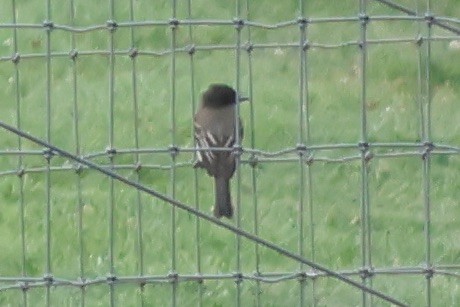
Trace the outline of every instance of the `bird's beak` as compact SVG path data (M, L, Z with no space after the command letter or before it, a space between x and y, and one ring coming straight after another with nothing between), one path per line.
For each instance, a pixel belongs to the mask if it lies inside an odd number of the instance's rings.
M239 96L239 99L238 99L240 103L243 102L250 100L249 99L249 97L243 96Z

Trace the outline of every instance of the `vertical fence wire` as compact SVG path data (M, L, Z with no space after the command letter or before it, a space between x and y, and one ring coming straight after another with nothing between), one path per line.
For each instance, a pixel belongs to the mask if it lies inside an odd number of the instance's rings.
M236 226L241 229L241 218L242 214L241 209L241 158L239 149L241 148L240 125L240 111L239 96L241 92L241 49L242 29L244 25L241 16L242 3L240 0L236 0L235 5L235 82L236 95L235 100L237 101L235 109L235 143L234 148L238 149L236 156L236 207L235 205L236 213ZM236 265L235 269L237 275L235 280L236 288L236 306L241 306L242 284L243 279L241 277L241 237L238 233L236 236Z
M191 114L190 118L194 118L197 107L195 87L195 48L194 41L193 26L189 24L188 29L189 50L188 51L189 57L190 79ZM202 273L201 265L202 267L201 254L201 223L199 217L195 217L195 237L196 247L195 251L196 259L196 272L200 277ZM194 205L197 210L200 210L199 187L198 169L194 167L193 174L194 196ZM198 306L203 306L203 297L205 288L201 279L199 279L198 282L197 296L198 300ZM190 21L193 18L192 11L192 0L187 0L187 16ZM192 120L191 123L191 135L194 135L194 125ZM197 157L197 153L193 152L193 161L196 161ZM193 142L195 148L198 146L194 137Z
M133 26L130 29L130 40L131 46L130 45L131 70L131 80L132 92L133 114L134 140L134 148L138 151L140 147L139 144L139 111L137 91L138 91L137 78L137 50L135 46L135 32ZM136 194L136 200L137 242L137 255L138 275L143 278L144 275L144 250L143 227L143 205L141 196L141 192L137 189ZM137 151L134 156L135 170L135 179L137 183L141 183L140 173L141 169L141 162L139 153ZM145 306L145 283L141 282L139 285L139 292L140 306ZM131 22L135 22L134 7L134 0L130 0L129 14Z
M419 108L420 134L423 143L422 154L422 199L424 214L424 234L425 298L427 306L432 306L432 279L434 272L432 261L431 214L431 153L434 146L431 142L431 44L433 36L433 19L430 0L417 0L417 16L424 14L421 6L425 6L424 21L417 21L421 38L417 41L418 67L417 103ZM315 261L315 237L312 166L309 160L310 132L308 82L308 61L309 43L307 34L309 22L305 17L305 4L303 0L299 0L298 7L300 14L298 21L299 33L298 50L299 54L298 141L297 147L299 172L298 225L298 255L304 257L309 247L311 260ZM372 261L371 202L369 189L371 152L369 148L367 122L367 89L368 29L367 0L359 0L360 40L361 118L360 157L361 166L360 209L361 268L359 272L362 285L372 288L374 270ZM253 214L253 234L259 236L259 217L257 191L257 162L255 135L255 110L253 102L253 46L251 40L251 29L242 19L242 2L237 0L236 5L234 54L236 91L241 95L241 69L242 31L246 26L248 40L246 48L248 60L248 82L250 102L250 156ZM176 198L177 170L179 166L176 160L178 150L176 136L176 60L179 50L177 44L177 31L179 23L176 17L176 1L172 0L172 18L170 22L171 36L169 53L170 57L170 80L171 144L170 185L172 198ZM45 179L45 272L43 280L46 289L45 300L47 306L53 305L52 287L55 281L53 276L52 229L52 160L54 152L44 149L45 166L43 170ZM106 152L111 170L116 170L115 158L116 150L114 134L115 90L115 60L119 52L115 45L115 0L109 0L110 15L107 24L109 34L107 55L109 60L108 74L109 144ZM51 0L46 0L46 18L43 27L46 32L45 69L45 101L46 141L52 144L52 61L53 57L51 36L53 28ZM109 273L108 279L110 306L116 306L115 236L115 180L110 177L108 201ZM129 54L132 60L132 92L134 135L134 163L136 167L136 183L141 184L141 162L139 138L139 110L137 93L136 62L138 52L135 46L135 29L131 26L131 47ZM78 87L78 61L76 41L76 30L71 35L72 102L73 108L74 150L77 157L81 156ZM24 194L25 188L23 155L19 154L17 161L19 188L18 211L22 246L21 273L23 278L27 277L26 207ZM84 285L86 280L84 227L81 165L76 164L75 176L78 217L79 261L79 278ZM178 286L176 236L177 213L174 205L171 210L171 271L169 276L171 283L171 306L178 306ZM16 126L19 130L22 126L18 40L17 26L13 30L14 57L13 55L16 104ZM236 306L243 306L242 242L240 234L236 233L235 241L236 261L234 279L236 286ZM144 277L144 269L142 215L143 210L141 194L137 191L136 207L137 227L137 244L138 276ZM241 140L237 132L235 143L236 161L236 226L241 229ZM319 298L315 288L315 278L307 279L305 263L299 262L299 307L307 304L305 291L307 281L311 281L311 305L316 306ZM192 117L196 110L195 91L195 51L193 31L193 23L188 23L189 38L191 111ZM201 243L201 219L196 215L195 226L196 248L196 274L202 276ZM253 305L262 306L259 245L255 244L256 293ZM198 189L198 172L194 169L194 201L196 210L200 209ZM198 279L198 305L202 307L205 292L204 279ZM374 306L373 296L363 289L361 306ZM140 278L139 284L141 306L149 305L144 296L145 280ZM75 2L70 0L70 26L75 27ZM80 290L80 305L85 306L87 288L85 284ZM23 306L29 304L26 280L23 285ZM130 22L135 23L134 0L130 0ZM245 0L245 20L250 21L249 0ZM13 24L16 24L16 1L12 0ZM192 1L188 0L188 19L192 21ZM18 137L17 148L20 153L23 149L22 138ZM237 115L235 125L238 132L240 123ZM236 114L241 113L237 103Z
M71 52L70 52L72 76L72 90L73 118L73 133L75 148L75 156L81 156L80 141L79 110L78 95L78 71L76 41L76 34L72 32L71 37ZM82 192L81 165L76 165L75 169L76 197L77 201L76 203L78 215L78 224L77 228L78 234L79 258L79 277L81 281L85 281L85 267L84 256L85 252L84 243L83 220L83 205L84 207ZM75 5L74 0L70 0L69 4L70 22L73 27L75 24ZM80 287L80 306L84 307L85 303L86 287Z
M425 151L422 156L423 160L423 174L422 174L424 213L425 254L426 278L426 305L429 307L432 305L432 275L433 277L431 254L431 208L430 193L431 161L431 91L430 71L431 67L431 41L430 39L432 35L431 4L431 0L426 0L426 13L425 15L427 19L426 26L426 34L427 40L425 43L425 64L425 88L425 121L423 122L424 130L425 131L423 140L426 145Z
M170 99L171 125L171 166L170 177L171 181L170 185L171 189L171 196L174 200L176 196L176 158L177 154L176 135L176 43L177 27L178 23L176 22L177 12L177 5L176 0L171 0L171 8L172 18L170 26L171 32L170 48L171 52L170 63L170 83L171 95ZM176 208L172 206L171 211L171 273L175 275L177 270L176 265L177 258L176 249ZM175 307L177 303L177 296L178 288L177 279L174 278L171 284L171 306Z
M193 26L189 24L188 29L189 50L188 51L189 57L190 79L190 88L191 110L190 118L194 118L197 107L195 87L195 48L194 41ZM196 272L199 277L202 273L201 265L202 267L201 252L201 219L196 216L195 219L195 238L196 246L195 244L196 266ZM195 209L200 210L199 187L198 169L194 167L193 174L194 198L194 203ZM197 296L198 300L198 306L203 306L203 297L205 289L203 284L203 280L199 279L198 282ZM193 18L192 11L192 0L187 0L187 16L190 21ZM191 120L191 135L194 135L194 124ZM193 152L193 161L197 161L197 153ZM195 149L197 146L196 138L193 138L193 142Z
M51 294L52 272L51 250L52 246L51 237L51 212L52 208L51 199L51 165L52 153L45 149L46 169L45 175L46 189L46 211L45 215L46 231L46 260L45 279L47 283L46 292L46 305L51 306ZM47 20L45 21L46 41L46 92L45 96L46 110L46 140L51 143L51 82L52 84L51 75L51 36L52 26L50 22L51 20L51 0L46 0L46 16Z
M110 166L113 170L116 150L114 136L114 119L115 97L115 33L116 29L115 18L115 4L114 0L109 0L109 20L107 23L109 34L108 50L109 56L108 96L109 120L108 118L109 128L109 138L108 155ZM109 249L109 275L108 279L109 289L109 302L110 306L115 306L115 269L114 256L115 252L114 248L115 236L114 230L115 218L115 200L114 179L110 177L109 182L108 213L109 218L108 223Z
M417 99L419 115L419 136L421 140L425 140L425 121L424 102L423 104L425 91L424 88L425 84L423 79L424 73L425 75L423 62L424 60L423 48L425 45L422 37L425 35L425 28L421 22L417 22L418 34L419 37L417 43L417 85ZM418 17L423 17L424 13L424 9L423 8L425 0L417 0L416 6L416 12Z
M246 48L248 65L247 69L248 77L248 90L250 119L249 117L250 148L255 151L256 148L255 119L255 114L254 101L255 99L253 91L253 59L252 52L253 52L251 32L251 27L246 27L247 35L247 44ZM258 165L256 156L253 153L250 158L251 174L251 185L253 212L253 231L255 235L259 236L259 212L257 188L257 169ZM260 264L260 258L259 245L254 245L255 267L255 275L259 277L261 273ZM262 306L261 299L261 284L259 280L255 280L256 285L254 303L255 306ZM250 0L246 0L245 7L246 20L251 20Z
M416 94L419 113L419 136L422 141L427 141L426 128L426 116L425 111L426 91L425 86L426 76L426 72L424 63L426 55L426 44L429 42L424 42L422 38L426 33L426 26L418 22L418 29L419 39L417 43L417 94ZM425 181L425 175L426 159L422 159L422 200L424 208L424 230L426 235L426 225L427 227L426 219L427 215L426 214ZM423 8L426 0L418 0L416 11L418 16L423 16L425 12ZM429 295L425 293L425 301L427 306L429 306ZM427 240L425 240L425 265L426 263L426 256ZM429 279L427 279L425 287L429 288Z
M306 47L307 38L306 34L307 28L307 21L304 15L304 2L299 0L299 8L300 15L299 20L299 45L298 49L299 55L299 73L298 90L298 110L299 114L298 123L298 138L297 142L298 146L299 188L299 198L297 214L298 216L298 252L303 258L305 253L304 231L305 231L304 223L306 211L305 208L305 185L306 181L305 176L305 156L306 152L305 137L305 92L305 85L306 79L305 73ZM305 292L306 280L305 276L298 277L299 285L299 306L301 307L305 305ZM305 268L305 264L299 263L298 272L304 272Z
M301 77L300 86L301 94L299 98L301 100L303 111L303 121L301 128L303 132L302 143L309 147L311 144L310 107L309 82L308 57L309 46L308 35L309 26L308 19L306 19L305 0L299 0L299 9L302 21L305 23L301 46ZM307 195L304 202L309 207L304 210L306 215L308 215L308 228L309 234L308 238L309 242L308 246L310 250L310 259L316 262L316 258L314 211L313 192L312 183L313 185L312 164L310 157L311 153L305 151L302 158L303 162L302 166L304 170L305 183L300 188L305 190ZM310 279L311 291L310 296L311 300L308 305L313 306L317 306L316 282L316 278ZM301 271L304 271L304 267L301 267ZM313 269L313 275L317 271ZM307 246L304 242L303 244L307 249Z
M24 188L24 175L23 171L24 167L23 156L19 154L17 164L17 172L19 188L18 210L19 222L19 228L21 239L21 275L23 278L27 277L27 271L26 267L27 259L27 255L25 225L25 211ZM12 60L14 67L15 98L16 106L16 127L21 130L22 127L21 118L22 108L20 90L20 74L19 67L18 38L17 27L13 27L13 53L14 55ZM28 303L27 294L27 284L24 282L22 289L22 302L23 306L27 307ZM16 0L12 0L12 14L13 18L12 20L13 24L17 24L16 13ZM17 143L17 147L18 151L22 151L22 138L18 136Z
M361 140L360 144L361 148L361 215L361 242L362 272L361 276L363 285L368 286L372 288L372 276L371 247L370 205L369 198L369 163L370 155L368 143L367 114L367 59L368 55L367 32L367 28L369 20L367 13L367 0L360 0L359 6L360 28L360 45L361 57L360 61L361 87ZM372 296L362 290L362 306L373 306Z
M431 13L431 1L418 0L417 3L417 15L421 15L423 11L423 5L425 5L425 11L424 16L426 21L424 26L418 26L419 33L420 37L417 44L418 66L417 82L418 80L417 98L419 106L420 126L420 137L425 145L424 151L422 155L422 187L424 218L425 262L426 277L425 292L425 298L426 306L432 306L432 286L431 282L433 274L431 259L431 209L430 194L431 150L431 89L430 74L431 46L432 24L430 19ZM428 38L424 41L422 37Z

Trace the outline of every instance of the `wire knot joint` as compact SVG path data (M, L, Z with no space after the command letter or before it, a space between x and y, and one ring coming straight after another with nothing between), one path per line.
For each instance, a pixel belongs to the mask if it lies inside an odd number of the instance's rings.
M19 285L22 291L25 292L30 289L30 288L27 282L20 282Z
M169 152L172 158L175 158L179 153L179 147L175 146L176 145L172 145L170 146L169 147Z
M116 148L108 147L106 149L106 154L107 154L109 158L113 158L117 153L117 152Z
M43 27L48 31L50 31L54 28L54 24L53 22L49 20L45 20L43 23Z
M297 18L297 22L300 28L305 28L308 24L310 22L309 19L303 16L301 16Z
M55 154L51 149L47 148L46 147L43 151L43 155L46 160L49 161L50 161Z
M253 154L253 155L250 156L248 162L250 166L254 168L258 166L259 161L257 156Z
M234 145L232 151L233 154L238 157L242 155L243 151L243 149L241 145Z
M370 268L366 267L359 270L359 274L362 279L365 279L370 278L374 276L374 273L373 268Z
M116 21L112 20L108 20L106 23L106 25L107 29L111 32L113 32L117 29L118 25Z
M77 59L78 54L78 50L74 49L73 49L69 52L69 56L71 60L75 61L76 57Z
M52 285L54 281L54 278L52 274L47 273L47 275L46 273L43 277L44 283L45 281L47 285Z
M370 22L370 18L369 15L365 14L360 14L358 15L359 19L360 20L362 25L366 25Z
M20 60L20 54L16 52L12 57L11 59L14 64L18 64Z
M25 169L22 167L19 169L18 170L16 174L19 178L22 178L23 177L25 173Z
M186 51L187 49L187 53L191 56L195 54L196 50L196 46L193 44L188 46L187 45Z
M301 283L302 283L306 282L307 276L306 272L298 272L297 275L297 280Z
M179 25L180 24L179 20L175 18L171 18L169 21L169 25L171 29L176 29Z
M427 23L427 24L431 25L434 21L435 20L435 16L429 12L427 12L424 17L424 18Z
M83 166L79 163L76 163L74 167L75 167L75 172L78 176L79 175L81 174L83 170Z
M116 275L110 274L108 276L107 274L106 281L108 284L112 284L116 282L117 280L117 279Z
M248 53L248 54L252 53L253 49L254 51L254 46L251 42L247 42L245 45L245 48Z
M170 272L167 276L169 280L169 282L173 283L177 283L179 278L179 274L176 272Z
M426 267L424 270L425 275L426 279L431 279L434 275L435 271L434 268L430 267Z
M245 21L243 19L239 18L234 18L233 21L233 23L235 27L237 30L241 30L244 26L245 25Z
M308 149L306 145L304 144L297 144L296 147L296 149L299 155L302 156L303 156L307 153Z
M424 142L424 150L422 154L422 159L425 160L429 156L431 152L434 148L435 147L433 143L431 142Z
M129 53L128 54L131 59L133 59L137 57L138 53L139 53L137 48L133 47L129 50Z
M235 278L235 282L236 284L240 284L243 280L243 274L240 272L236 272L238 273L234 273L233 276Z

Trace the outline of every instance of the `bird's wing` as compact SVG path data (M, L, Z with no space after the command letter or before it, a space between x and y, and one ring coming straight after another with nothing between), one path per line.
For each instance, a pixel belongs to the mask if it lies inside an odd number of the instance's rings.
M195 128L195 137L198 147L203 150L197 151L197 160L194 165L194 167L206 168L210 176L222 176L229 177L233 174L235 161L234 162L234 157L231 151L219 150L212 150L212 148L232 148L235 142L234 135L226 136L217 136L195 122L194 124Z

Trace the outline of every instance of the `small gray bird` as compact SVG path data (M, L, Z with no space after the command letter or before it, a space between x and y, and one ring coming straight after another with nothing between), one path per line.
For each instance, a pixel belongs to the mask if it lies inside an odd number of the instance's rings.
M224 84L211 84L207 90L203 93L200 106L194 118L195 133L195 137L198 147L203 149L222 148L232 148L235 143L236 134L235 119L235 106L239 101L243 101L248 99L238 97L234 89ZM215 197L214 216L218 218L224 216L231 219L233 212L230 193L230 180L235 171L235 155L230 151L219 151L208 150L197 152L197 160L194 166L206 169L208 174L215 178ZM243 137L243 130L240 118L239 120L239 136L241 141Z

